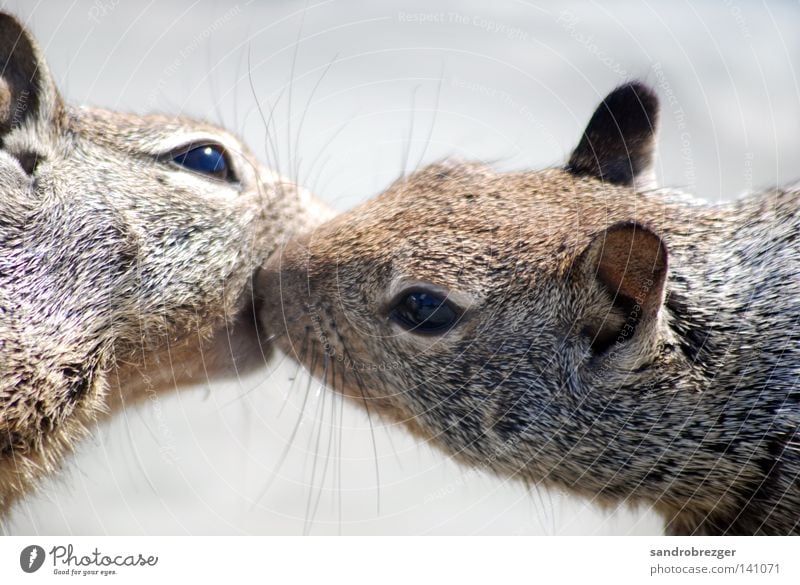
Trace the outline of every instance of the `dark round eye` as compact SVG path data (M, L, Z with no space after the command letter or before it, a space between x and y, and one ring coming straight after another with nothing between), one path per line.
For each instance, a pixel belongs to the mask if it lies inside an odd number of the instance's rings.
M194 172L213 177L221 180L230 181L235 180L229 163L227 154L224 148L219 145L207 144L194 146L180 152L172 158L172 162Z
M460 314L446 299L437 294L424 291L414 291L400 296L398 300L393 306L390 313L391 317L401 325L412 332L422 334L434 334L446 332L459 320Z

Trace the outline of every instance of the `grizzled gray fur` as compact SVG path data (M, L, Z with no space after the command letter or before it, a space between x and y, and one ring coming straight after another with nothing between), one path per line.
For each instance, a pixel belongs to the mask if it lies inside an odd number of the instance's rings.
M64 105L35 41L13 17L0 13L0 518L40 477L55 470L77 440L86 435L97 420L150 394L242 371L264 359L253 321L250 283L254 272L285 233L310 226L319 208L309 196L262 167L235 137L215 127L186 118L135 115ZM174 164L175 156L193 145L212 145L225 154L228 173L210 176Z
M800 528L800 190L773 190L713 206L651 184L658 100L647 87L633 82L614 90L598 108L566 167L501 175L478 164L435 164L395 183L384 194L304 235L273 255L258 285L270 293L261 315L268 324L283 319L288 334L280 346L330 385L369 409L399 423L464 463L538 484L557 486L607 505L625 503L656 508L672 534L798 534Z

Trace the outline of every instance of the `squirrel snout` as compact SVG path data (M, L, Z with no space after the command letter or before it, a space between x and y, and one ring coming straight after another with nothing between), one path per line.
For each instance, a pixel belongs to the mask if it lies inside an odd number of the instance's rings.
M311 286L309 275L309 250L303 239L296 239L279 248L273 253L259 272L255 282L255 293L260 305L259 319L261 326L275 336L276 343L280 346L282 340L292 337L292 331L298 327L307 307L312 301L310 294Z
M281 293L287 293L291 295L300 293L305 288L301 285L308 279L310 252L304 239L297 238L290 241L277 249L268 259L260 273L257 293L265 293L268 297L273 297Z

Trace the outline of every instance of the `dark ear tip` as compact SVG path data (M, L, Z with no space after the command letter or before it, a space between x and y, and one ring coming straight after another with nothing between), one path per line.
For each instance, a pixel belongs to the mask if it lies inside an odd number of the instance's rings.
M659 103L655 91L641 81L630 81L618 87L608 94L594 112L579 143L568 162L567 169L576 175L590 175L615 184L626 185L635 185L638 178L647 178L653 162L655 136L658 124Z
M16 32L19 37L19 34L26 29L23 24L13 15L4 11L0 11L0 31L5 35Z
M0 67L4 74L8 67L12 54L20 54L35 52L35 44L30 34L25 26L18 18L11 14L6 12L0 11Z
M631 80L615 88L610 95L619 94L617 93L635 96L639 97L641 99L649 99L656 100L657 98L654 89L646 83L640 80Z
M628 82L614 89L603 101L611 111L623 111L632 112L639 111L644 113L648 117L653 118L658 114L659 108L659 102L658 97L654 90L646 84L638 80ZM652 120L650 126L655 127L655 120Z
M0 75L2 79L4 107L0 108L0 136L16 125L33 116L45 117L53 123L63 115L62 103L42 53L34 37L23 23L14 15L0 9ZM24 107L17 113L17 105L21 104L24 99Z

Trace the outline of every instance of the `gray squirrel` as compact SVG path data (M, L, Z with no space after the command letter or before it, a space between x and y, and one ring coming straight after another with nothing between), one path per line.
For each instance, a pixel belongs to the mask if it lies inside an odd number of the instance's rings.
M652 183L659 100L649 87L633 81L613 90L597 108L566 165L541 171L497 173L479 163L436 163L394 183L384 193L277 249L257 279L256 291L263 299L261 320L287 330L277 344L323 381L369 410L398 423L463 463L536 484L556 486L612 507L623 503L652 507L663 516L668 534L800 534L800 191L773 189L721 205L706 204Z
M12 15L0 13L0 366L0 518L45 475L54 472L74 446L99 421L148 395L242 372L263 363L265 351L254 322L250 278L281 237L293 230L307 229L328 212L307 193L262 166L234 136L214 126L186 118L156 115L141 116L64 104L35 40Z

